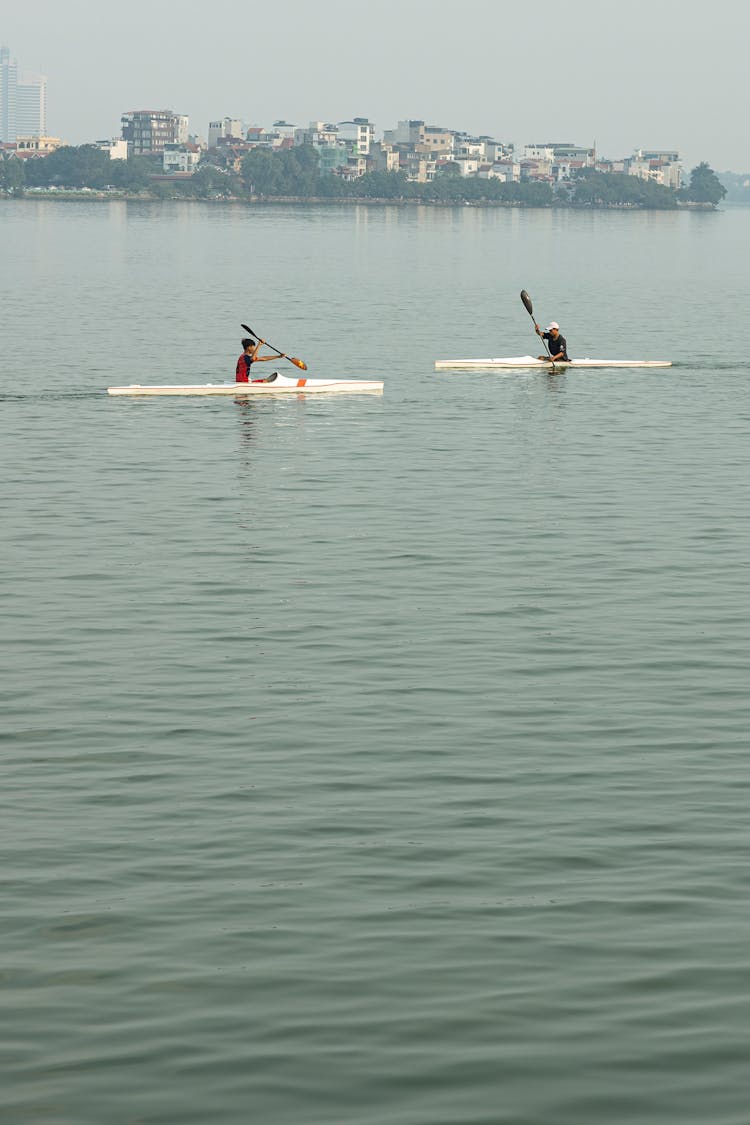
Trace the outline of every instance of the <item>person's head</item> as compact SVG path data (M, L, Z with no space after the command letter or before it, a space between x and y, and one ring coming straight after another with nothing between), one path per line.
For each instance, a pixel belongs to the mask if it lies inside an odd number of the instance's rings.
M557 322L551 322L548 326L547 331L555 335L559 333L559 326Z
M243 338L241 342L242 348L246 351L250 348L255 346L255 341L250 338Z

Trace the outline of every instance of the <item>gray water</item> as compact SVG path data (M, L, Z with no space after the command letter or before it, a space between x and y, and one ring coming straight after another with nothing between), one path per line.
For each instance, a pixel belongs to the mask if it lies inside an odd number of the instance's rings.
M748 598L750 393L745 349L750 211L650 214L372 208L294 208L8 201L0 204L2 531L1 932L2 1120L60 1125L225 1123L381 1125L621 1125L747 1125L749 1098ZM212 381L233 375L242 322L308 363L310 376L384 377L383 397L126 400L106 396L108 384ZM574 355L675 360L672 369L436 374L434 359L538 351L519 290L530 291L540 320L558 319Z

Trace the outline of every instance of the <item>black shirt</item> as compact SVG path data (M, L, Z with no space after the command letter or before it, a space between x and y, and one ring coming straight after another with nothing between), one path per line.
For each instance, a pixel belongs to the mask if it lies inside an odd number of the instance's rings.
M554 341L551 332L543 332L541 338L549 342L549 350L552 355L558 355L561 351L563 354L563 361L569 362L569 358L567 352L567 343L565 338L559 333Z

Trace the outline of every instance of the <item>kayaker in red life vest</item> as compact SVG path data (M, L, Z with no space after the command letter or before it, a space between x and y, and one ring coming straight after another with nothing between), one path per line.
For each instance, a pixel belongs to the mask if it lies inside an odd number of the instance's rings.
M265 342L261 339L243 338L241 342L243 349L243 353L238 359L236 367L236 383L254 383L271 382L276 379L278 373L274 372L266 378L250 378L251 367L254 363L277 359L286 357L286 353L262 356L257 355L260 348Z
M535 323L535 328L538 335L543 339L548 341L549 355L545 354L538 357L538 359L554 362L569 362L566 339L560 334L559 325L555 322L551 322L548 327L544 332Z

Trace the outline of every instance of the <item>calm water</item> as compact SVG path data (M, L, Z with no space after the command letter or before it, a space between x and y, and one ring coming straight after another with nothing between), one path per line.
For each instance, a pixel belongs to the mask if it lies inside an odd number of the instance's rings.
M750 1000L748 603L750 383L745 352L750 209L705 215L91 204L0 203L2 532L2 930L3 1120L61 1125L228 1123L340 1125L747 1125ZM242 321L308 363L311 375L385 377L383 398L126 401L102 393L110 383L210 381L233 373ZM433 372L435 358L523 353L539 348L517 293L529 290L540 320L558 319L575 355L675 359L672 369L467 375Z

